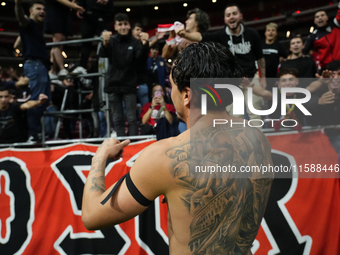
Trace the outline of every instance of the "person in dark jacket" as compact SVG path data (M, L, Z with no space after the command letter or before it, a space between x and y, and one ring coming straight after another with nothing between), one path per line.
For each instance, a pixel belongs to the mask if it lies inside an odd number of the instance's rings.
M150 52L151 55L149 59L148 57L147 64L147 68L148 72L149 82L150 85L155 83L160 84L163 88L165 90L167 74L166 69L166 63L163 57L162 57L158 55L159 51L157 43L151 47Z
M328 23L328 16L324 10L320 10L315 13L314 18L314 22L317 27L309 36L306 42L303 50L303 54L308 54L310 50L314 50L317 53L321 68L323 69L332 61L340 59L340 45L338 41L340 34L340 1L338 7L339 9L335 17L332 22Z
M103 45L101 48L99 53L100 57L107 57L109 61L109 64L104 91L109 94L110 107L113 111L113 116L115 124L115 128L118 136L124 136L125 134L124 117L122 103L124 102L126 109L126 114L129 126L129 135L138 135L137 119L136 112L136 92L138 83L137 80L137 63L145 51L149 51L148 34L146 33L141 33L141 40L138 40L131 35L130 30L131 28L127 14L117 13L114 18L115 22L114 27L118 34L111 38L111 32L103 32Z

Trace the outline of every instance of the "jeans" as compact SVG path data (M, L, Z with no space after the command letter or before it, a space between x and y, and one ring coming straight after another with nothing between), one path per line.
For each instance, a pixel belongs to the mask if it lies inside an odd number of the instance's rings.
M125 127L124 114L122 104L124 102L126 109L126 115L129 127L129 134L130 136L134 136L138 135L138 130L136 112L136 94L125 94L111 93L113 94L109 94L109 97L110 107L113 113L113 115L115 126L116 131L118 136L125 136Z
M58 119L56 117L50 116L46 116L45 119L45 134L51 138L55 137L54 136L54 133L57 125ZM46 109L47 112L53 112L58 111L57 107L53 105L49 106Z
M137 90L137 97L142 107L147 103L149 102L148 87L146 83L142 84L140 84L138 89Z
M31 100L39 100L39 94L44 94L48 96L47 102L34 108L28 110L27 112L28 130L28 134L31 135L41 132L41 125L40 121L44 111L50 103L51 93L49 76L48 71L45 67L40 60L26 60L24 64L24 71L25 75L29 78L29 82L31 94Z
M178 129L180 133L181 133L187 130L187 124L183 122L179 122Z

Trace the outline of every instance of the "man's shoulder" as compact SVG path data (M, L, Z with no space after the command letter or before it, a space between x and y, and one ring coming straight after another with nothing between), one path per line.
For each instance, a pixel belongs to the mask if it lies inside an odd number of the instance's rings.
M148 164L148 171L152 171L156 170L158 171L167 170L170 165L170 161L175 159L171 157L172 154L168 152L174 149L174 148L178 148L183 147L185 143L189 144L189 140L185 140L182 135L175 137L168 138L158 141L150 145L143 150L141 154L138 158L138 162L144 164Z
M35 21L30 18L27 19L27 24L24 26L20 25L20 22L19 25L20 29L26 30L30 30L31 29L35 26L39 26Z

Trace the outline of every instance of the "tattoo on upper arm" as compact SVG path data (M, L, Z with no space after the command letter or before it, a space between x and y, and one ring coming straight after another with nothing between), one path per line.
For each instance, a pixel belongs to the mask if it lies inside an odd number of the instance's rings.
M230 128L226 124L216 128L208 127L196 133L193 138L191 133L191 142L178 147L173 147L166 151L166 155L173 161L173 167L171 173L183 191L180 198L192 219L190 226L190 240L188 245L193 254L209 254L213 250L219 254L247 254L259 229L268 198L273 177L271 173L265 176L255 173L220 173L202 172L212 165L227 166L235 166L236 170L240 170L241 166L255 166L272 164L270 150L270 145L266 137L256 128L243 128L243 126ZM195 166L200 166L203 171L196 172Z

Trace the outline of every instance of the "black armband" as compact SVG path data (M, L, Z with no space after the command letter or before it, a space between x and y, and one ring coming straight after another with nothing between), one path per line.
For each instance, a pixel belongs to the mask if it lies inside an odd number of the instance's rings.
M127 173L127 174L121 177L121 178L116 184L111 191L107 196L101 203L103 205L110 199L117 189L123 180L126 178L126 184L128 189L130 193L137 202L142 205L147 207L148 206L153 202L149 200L142 194L140 192L137 188L132 181L130 176L130 172Z

